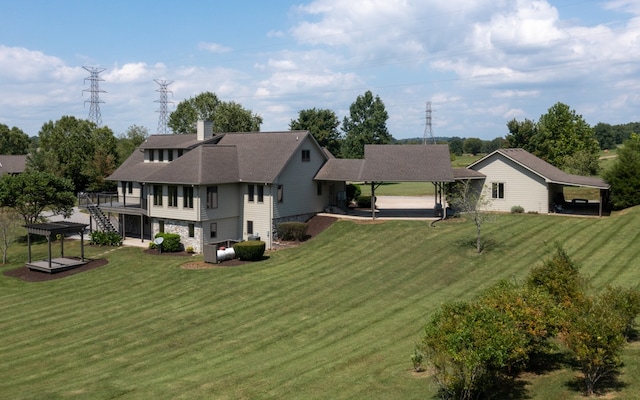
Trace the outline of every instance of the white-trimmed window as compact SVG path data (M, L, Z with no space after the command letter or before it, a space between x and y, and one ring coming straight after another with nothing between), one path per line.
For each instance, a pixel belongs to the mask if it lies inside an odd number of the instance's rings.
M278 185L277 186L277 199L278 203L282 203L283 201L284 195L283 186L284 185L280 184Z
M183 208L188 209L192 209L193 207L193 187L189 186L183 186Z
M211 224L210 222L210 238L216 238L217 236L217 224L216 222L212 222Z
M162 189L163 189L162 185L153 185L153 202L154 206L162 206Z
M492 198L495 199L503 199L504 197L504 183L500 182L493 182L492 185Z
M255 185L251 184L249 185L248 186L248 201L250 202L254 202L255 198Z
M248 220L247 223L247 234L249 235L253 235L253 221Z
M264 201L264 186L262 185L258 185L257 188L257 195L258 199L256 200L260 203L263 203Z

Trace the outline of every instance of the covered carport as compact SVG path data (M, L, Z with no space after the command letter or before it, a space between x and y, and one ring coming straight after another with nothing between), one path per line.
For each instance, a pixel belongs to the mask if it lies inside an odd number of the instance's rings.
M329 159L316 175L315 180L354 182L365 182L371 189L371 218L376 219L375 194L377 188L383 183L404 182L418 182L433 183L435 187L435 200L434 209L438 217L446 218L445 193L445 184L455 181L451 165L449 149L447 145L365 145L365 158L358 160Z

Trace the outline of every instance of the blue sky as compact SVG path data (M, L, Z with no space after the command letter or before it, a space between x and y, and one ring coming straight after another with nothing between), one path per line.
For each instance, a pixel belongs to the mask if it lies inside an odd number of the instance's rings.
M262 131L285 130L301 109L330 108L342 120L357 97L369 90L382 98L390 117L386 124L395 138L423 137L426 101L432 102L434 135L491 138L507 135L506 122L512 119L536 119L556 102L565 102L592 125L599 122L620 123L640 121L640 4L635 0L373 0L258 1L210 2L184 0L180 3L164 1L41 1L24 0L3 3L0 31L0 123L18 127L33 137L45 122L69 115L87 119L89 111L85 66L106 68L100 75L102 122L120 135L131 125L145 126L153 134L158 128L158 79L169 80L174 104L205 91L215 92L222 100L237 102L263 117Z

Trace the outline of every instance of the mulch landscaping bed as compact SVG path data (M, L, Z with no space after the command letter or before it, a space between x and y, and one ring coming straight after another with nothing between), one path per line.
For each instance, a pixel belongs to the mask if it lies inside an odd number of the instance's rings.
M86 265L64 271L53 273L49 273L29 270L26 266L12 270L3 272L5 276L14 277L29 282L40 282L63 278L72 275L93 269L108 264L108 260L104 259L90 260ZM322 216L313 216L307 223L307 240L311 239L332 225L338 219L334 217ZM210 264L203 261L193 262L187 262L181 266L185 269L201 269L237 266L260 261L242 261L238 259L231 259L218 264ZM147 254L165 257L189 257L193 255L186 252L161 253L154 249L146 249L142 250ZM274 250L293 247L301 244L301 242L279 242L274 244ZM268 259L269 255L265 255L262 260Z
M87 264L64 271L54 273L50 273L39 271L33 271L25 266L13 270L5 271L4 276L14 277L29 282L40 282L63 278L72 275L100 267L108 264L108 260L104 259L98 259L96 260L90 260Z

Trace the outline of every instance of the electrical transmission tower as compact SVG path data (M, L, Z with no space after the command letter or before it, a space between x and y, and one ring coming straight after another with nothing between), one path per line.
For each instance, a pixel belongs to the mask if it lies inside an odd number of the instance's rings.
M105 102L100 100L99 93L107 93L103 90L100 90L99 86L99 82L104 80L99 77L100 73L106 70L106 68L89 67L83 66L84 69L88 71L91 75L83 80L85 81L90 80L90 89L83 90L83 92L90 92L91 96L90 100L85 100L85 103L90 102L90 107L88 119L93 122L99 127L102 123L100 108L99 104Z
M167 105L174 102L168 100L167 94L173 92L168 90L168 86L174 81L170 81L154 79L154 80L160 87L156 91L160 93L160 99L153 101L160 103L160 107L157 111L159 114L158 126L157 131L158 134L168 134L168 109Z
M432 122L432 114L431 101L427 101L426 106L426 121L424 134L423 139L423 144L437 144L434 135L433 137Z

